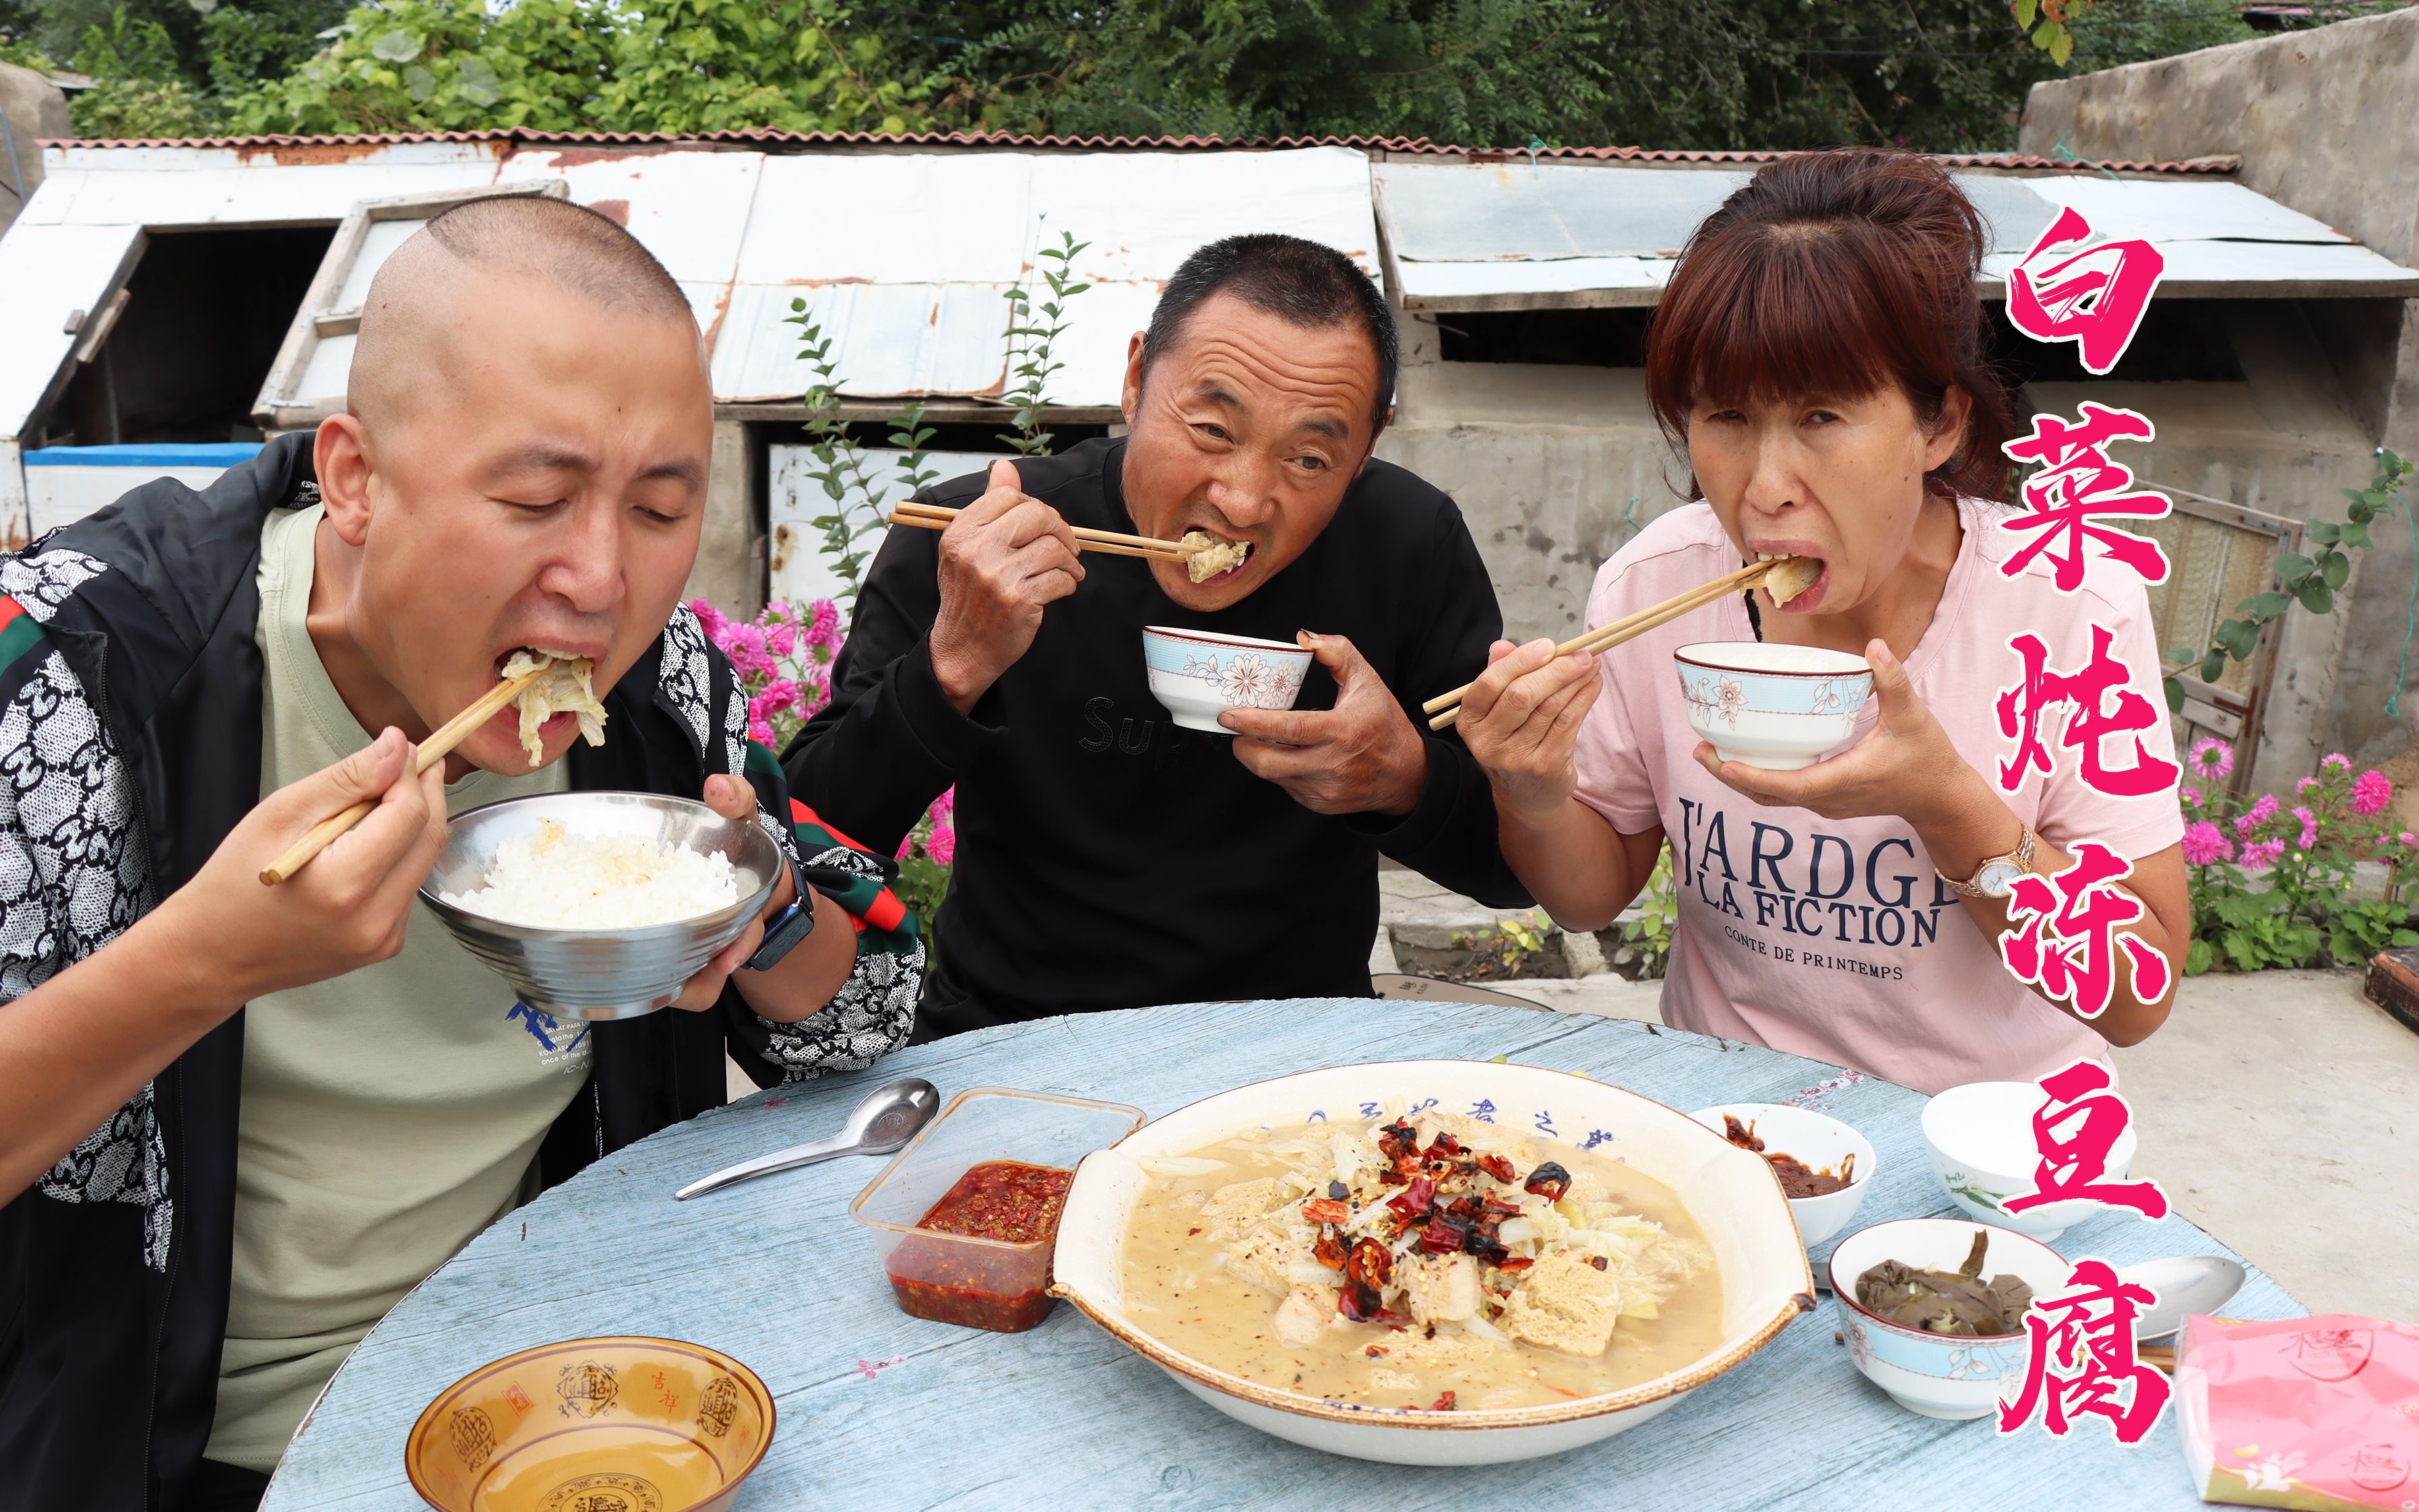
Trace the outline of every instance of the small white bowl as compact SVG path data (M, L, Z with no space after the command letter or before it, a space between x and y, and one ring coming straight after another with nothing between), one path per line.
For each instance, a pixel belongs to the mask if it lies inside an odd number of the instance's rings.
M1801 769L1849 740L1872 686L1871 666L1860 656L1817 647L1749 641L1689 643L1673 654L1690 728L1714 745L1718 757L1778 770Z
M1839 1242L1828 1261L1828 1281L1841 1304L1848 1344L1857 1367L1902 1406L1926 1417L1964 1421L1988 1415L2003 1394L2012 1396L2022 1387L2029 1363L2030 1345L2026 1333L1985 1338L1935 1335L1886 1321L1856 1301L1856 1280L1867 1270L1889 1258L1918 1268L1956 1272L1970 1250L1977 1225L1963 1220L1924 1218L1886 1222L1858 1230ZM2060 1255L2039 1242L1995 1225L1983 1225L1991 1233L1982 1271L1985 1277L2012 1273L2029 1285L2037 1296L2054 1296L2066 1285L2071 1270Z
M1751 1103L1727 1104L1697 1110L1691 1117L1718 1133L1725 1133L1724 1115L1734 1117L1765 1142L1767 1152L1791 1155L1814 1171L1837 1170L1843 1160L1855 1159L1850 1184L1839 1191L1820 1196L1789 1199L1788 1204L1804 1243L1810 1249L1841 1231L1860 1205L1878 1166L1877 1153L1868 1140L1851 1126L1825 1115L1793 1105Z
M1217 717L1228 708L1291 709L1312 660L1311 652L1298 645L1211 632L1146 625L1143 635L1148 678L1152 694L1167 708L1178 727L1229 734Z
M1979 1082L1950 1088L1928 1100L1920 1122L1935 1175L1954 1204L1979 1221L2010 1228L2039 1241L2056 1240L2069 1227L2092 1215L2102 1205L2088 1199L2073 1199L2011 1212L2002 1205L2007 1199L2035 1193L2038 1157L2032 1120L2046 1097L2038 1084L2024 1082ZM2139 1141L2130 1125L2113 1145L2105 1180L2123 1180Z

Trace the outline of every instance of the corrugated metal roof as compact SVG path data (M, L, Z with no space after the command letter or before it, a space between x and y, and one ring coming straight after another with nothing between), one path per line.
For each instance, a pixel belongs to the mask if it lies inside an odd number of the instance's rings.
M1744 171L1673 172L1615 165L1584 167L1547 162L1472 166L1389 161L1371 167L1379 206L1408 307L1443 311L1654 303L1688 234L1749 177ZM2164 287L2171 296L2419 295L2419 272L2398 267L2342 233L2233 182L2183 179L2119 179L2076 173L2020 177L1958 170L1957 177L1986 220L1991 239L1981 286L1995 292L2005 272L2050 224L2059 205L2074 206L2106 237L2149 239L2168 259Z
M1153 136L1077 136L949 131L902 133L796 131L763 130L682 133L547 132L509 131L345 134L325 136L269 135L191 138L77 139L79 147L206 147L249 150L283 148L325 149L421 142L508 143L519 148L566 143L593 147L659 146L681 144L737 145L770 150L847 146L1115 151L1192 151L1275 150L1336 146L1386 154L1468 157L1498 161L1563 160L1659 162L1762 163L1787 154L1777 150L1659 149L1610 145L1499 148L1438 143L1426 138L1352 136L1225 138L1213 135ZM2046 171L2084 171L2222 176L2238 171L2239 159L2220 156L2183 162L2086 162L2008 153L1933 155L1951 166Z

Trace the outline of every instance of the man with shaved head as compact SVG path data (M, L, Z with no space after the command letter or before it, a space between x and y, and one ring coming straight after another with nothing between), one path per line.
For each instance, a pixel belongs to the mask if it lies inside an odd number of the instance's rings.
M0 562L0 1505L127 1512L208 1512L255 1506L288 1439L347 1351L393 1303L505 1211L614 1149L724 1101L726 1055L763 1086L863 1067L905 1039L924 949L885 886L887 864L840 842L792 797L770 754L747 746L745 690L677 597L698 549L713 419L701 339L678 285L619 225L559 199L512 194L473 200L429 222L382 266L367 295L345 411L196 492L160 481ZM789 860L765 915L688 982L674 1011L590 1026L532 1011L414 903L453 812L516 796L607 788L680 795L765 825ZM487 691L521 647L592 659L607 715L603 747L574 746L575 716L547 718L532 759L508 708L417 778L414 744ZM279 887L257 874L316 823L367 798L373 812Z

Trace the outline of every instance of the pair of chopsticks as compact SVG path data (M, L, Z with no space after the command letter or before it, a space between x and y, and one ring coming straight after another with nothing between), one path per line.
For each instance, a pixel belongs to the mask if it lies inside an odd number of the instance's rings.
M1780 558L1751 564L1704 585L1569 640L1555 648L1556 657L1579 652L1601 652L1728 595L1761 583L1765 575L1793 558ZM1457 722L1460 703L1472 685L1466 685L1428 701L1422 708L1433 717L1428 727L1441 731Z
M547 659L531 671L498 685L419 745L413 776L424 774L555 664ZM287 880L327 846L371 813L378 800L365 799L317 825L258 875L262 884L273 886Z
M1081 550L1183 563L1189 558L1178 543L1148 537L1076 527L1073 532ZM910 501L895 505L887 517L892 524L944 531L959 515L959 509Z

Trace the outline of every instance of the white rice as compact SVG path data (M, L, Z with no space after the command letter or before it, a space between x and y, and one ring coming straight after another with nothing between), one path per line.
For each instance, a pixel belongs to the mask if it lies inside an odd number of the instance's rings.
M480 888L461 893L440 892L445 903L504 922L552 929L621 929L669 923L704 916L739 902L739 878L728 858L630 836L578 836L548 819L531 833L510 837L501 844Z

